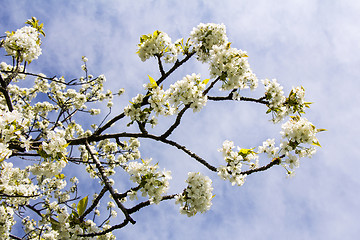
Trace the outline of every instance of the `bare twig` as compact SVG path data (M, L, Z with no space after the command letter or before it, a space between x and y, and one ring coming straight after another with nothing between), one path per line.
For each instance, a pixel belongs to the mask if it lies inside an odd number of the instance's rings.
M190 108L190 104L189 104L185 106L179 113L173 125L171 125L169 129L163 134L162 133L161 138L165 138L164 139L171 135L172 133L180 124L181 119L187 109L188 110Z
M148 201L142 202L133 207L129 209L128 208L129 214L131 214L140 210L140 209L145 207L151 205L151 203L149 199ZM174 199L178 194L174 194L172 195L163 196L161 200L161 201L166 200Z

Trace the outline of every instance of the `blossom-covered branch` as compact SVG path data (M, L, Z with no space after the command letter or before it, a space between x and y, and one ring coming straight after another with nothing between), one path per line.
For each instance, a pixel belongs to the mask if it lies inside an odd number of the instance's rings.
M157 62L160 74L157 80L144 73L144 88L122 109L114 113L114 98L122 96L125 90L121 88L114 91L104 89L105 75L93 76L87 64L88 59L82 55L81 77L49 77L41 73L31 73L31 62L39 58L42 53L41 43L45 34L42 23L34 17L26 21L26 26L11 32L7 32L0 45L6 52L5 60L0 63L0 234L3 239L115 239L114 231L136 222L132 214L152 205L171 199L178 205L180 213L190 217L208 211L212 205L213 180L202 172L189 172L181 193L168 195L172 177L170 170L160 169L160 161L144 156L140 153L140 143L143 139L164 143L164 147L171 146L183 152L198 164L205 166L204 171L215 172L220 178L238 186L243 185L248 175L268 170L277 165L282 166L288 175L293 175L302 157L311 157L316 151L315 147L320 145L316 135L325 129L318 129L303 116L311 103L305 101L305 88L293 87L287 96L283 88L275 79L258 80L248 61L249 56L245 51L231 47L224 24L200 24L192 30L188 38L181 38L173 42L166 33L159 31L141 36L137 53L142 62L153 58ZM267 139L259 146L236 146L232 140L225 140L218 151L222 153L223 164L215 165L178 141L173 133L180 130L185 114L191 114L195 120L201 115L201 110L215 101L227 101L227 104L243 102L261 104L266 108L264 112L274 124L282 122L279 140ZM177 80L172 78L174 71L180 72L182 66L189 63L191 59L208 65L210 78L205 79L198 73L185 73ZM21 225L24 232L22 238L14 235L14 229ZM152 130L159 124L168 124L161 133ZM245 97L249 91L259 91L258 98ZM160 117L173 117L173 121L162 122ZM122 213L122 222L115 219L118 210ZM74 173L71 169L79 166L82 170ZM124 176L120 183L115 176ZM137 126L130 131L128 127L133 124Z

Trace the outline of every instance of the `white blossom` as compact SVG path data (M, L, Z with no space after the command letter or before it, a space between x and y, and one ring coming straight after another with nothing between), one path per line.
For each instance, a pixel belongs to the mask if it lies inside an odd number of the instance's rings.
M156 31L152 34L144 35L141 37L139 47L137 52L141 60L144 61L148 59L153 56L164 56L164 60L168 63L177 61L177 55L179 51L175 44L171 43L171 39L166 33L158 31Z
M226 45L228 41L226 34L226 28L224 24L220 24L208 23L207 24L201 23L197 27L193 28L192 32L190 33L190 37L192 44L196 51L199 61L204 62L208 62L210 59L210 50L215 46L219 46Z
M242 89L249 88L254 89L258 86L258 81L255 75L252 71L248 62L247 57L247 53L241 50L235 49L237 48L232 48L228 45L223 45L219 46L214 46L210 52L211 59L210 62L210 74L212 78L220 77L223 82L221 89L223 90Z
M35 59L42 53L41 51L40 44L39 33L34 27L26 26L20 29L19 29L14 33L8 33L4 43L4 47L7 53L15 58L19 58L20 62L25 61L30 62Z
M212 192L213 188L212 186L212 182L210 178L199 173L189 172L186 182L188 185L182 194L176 196L176 203L181 205L180 209L180 213L185 214L189 217L194 215L198 212L203 213L209 210L212 204L211 201L213 197Z

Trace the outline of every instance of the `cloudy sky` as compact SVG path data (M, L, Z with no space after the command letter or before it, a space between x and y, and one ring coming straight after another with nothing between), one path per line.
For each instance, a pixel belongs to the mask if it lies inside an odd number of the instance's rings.
M318 135L322 147L312 159L303 159L295 177L287 179L283 168L277 167L265 172L249 176L243 187L232 187L230 183L222 181L182 153L163 145L144 142L142 148L144 157L153 157L160 165L172 171L174 176L170 192L175 193L185 186L183 182L188 171L200 171L213 179L216 196L211 210L205 214L189 218L178 213L178 208L172 201L146 208L133 216L138 223L115 232L118 239L354 239L359 236L360 194L359 106L360 46L360 2L356 0L292 0L216 1L212 0L154 1L106 0L100 1L2 0L0 11L0 32L15 30L23 26L25 21L33 16L44 22L46 35L42 42L43 54L29 66L32 71L71 78L81 75L81 56L86 55L89 59L89 69L94 75L105 74L107 78L107 87L113 90L123 87L127 92L116 104L115 110L120 111L131 98L142 90L148 74L156 78L159 74L154 59L143 63L135 53L140 35L159 30L166 32L174 40L182 37L187 38L192 28L203 22L225 23L232 46L247 51L252 68L259 79L276 78L288 92L292 86L304 86L306 90L306 99L314 103L305 116L319 128L327 128L327 132ZM183 125L172 137L215 165L221 164L221 155L216 151L225 139L233 140L236 145L250 148L271 137L279 138L280 125L271 124L263 106L251 104L229 103L209 103L203 111L197 114L187 113L183 121ZM180 79L186 74L199 73L206 77L207 66L192 62L175 75Z

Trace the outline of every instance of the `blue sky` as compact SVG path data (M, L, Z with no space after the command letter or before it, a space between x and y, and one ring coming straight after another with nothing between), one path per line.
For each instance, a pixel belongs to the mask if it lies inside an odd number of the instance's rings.
M252 69L259 78L277 78L287 91L293 86L303 85L306 90L306 99L314 103L305 116L318 127L329 130L318 135L322 147L312 159L303 159L295 177L287 179L281 166L248 177L243 187L232 187L230 183L222 181L182 153L163 145L143 142L143 157L153 157L160 165L172 171L174 177L170 192L179 192L188 171L200 171L214 179L215 196L211 210L205 214L189 218L178 213L178 207L171 202L149 207L134 215L137 223L115 232L119 239L315 239L356 239L360 233L358 225L360 218L360 184L359 115L360 37L360 2L355 0L330 1L301 0L205 1L113 1L49 1L3 0L0 12L0 32L15 30L23 26L26 19L34 16L44 23L47 36L43 40L43 54L29 66L32 71L71 78L80 76L81 56L86 55L89 59L89 68L94 75L103 74L107 77L106 86L111 89L126 88L126 93L115 105L114 111L120 111L137 92L142 91L148 74L154 77L159 76L155 60L142 62L135 53L140 35L158 30L166 32L174 40L182 37L187 38L192 28L203 22L225 23L232 46L247 51ZM233 140L235 144L245 147L257 146L269 137L279 138L280 125L271 124L263 106L241 103L209 103L203 111L197 114L187 113L183 120L183 126L175 132L173 138L216 165L221 164L221 155L216 151L225 139ZM192 62L176 74L177 79L194 72L206 76L207 66Z

